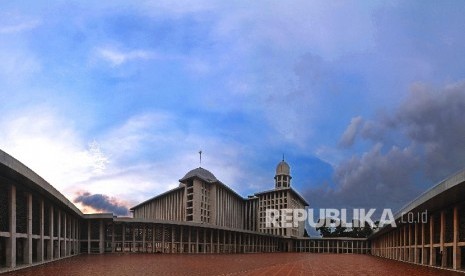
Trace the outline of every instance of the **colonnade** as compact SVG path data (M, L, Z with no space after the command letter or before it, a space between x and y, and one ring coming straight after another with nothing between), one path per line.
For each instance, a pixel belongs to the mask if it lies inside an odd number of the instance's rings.
M79 254L79 219L76 215L71 215L73 211L67 210L65 206L61 206L42 196L14 183L0 178L0 193L2 196L0 210L0 269L14 269L18 266L26 266L63 258L74 255Z
M405 223L378 237L372 240L372 249L373 255L398 260L419 264L443 267L459 270L465 267L465 209L463 204L456 204L445 209L439 210L427 215L427 221L421 222Z
M92 238L92 230L85 240L81 240L81 249L86 253L121 252L167 253L240 253L263 252L276 252L280 249L281 238L245 231L239 231L210 227L206 227L190 225L152 223L145 223L109 221L105 222L99 221L99 233L103 233L98 240ZM91 225L93 222L87 222Z
M293 252L325 253L348 254L368 254L370 251L370 243L367 239L359 238L354 238L334 239L328 238L326 239L299 239L293 240Z

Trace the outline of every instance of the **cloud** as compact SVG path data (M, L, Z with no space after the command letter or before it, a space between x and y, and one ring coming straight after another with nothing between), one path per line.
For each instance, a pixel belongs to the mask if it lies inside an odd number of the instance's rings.
M24 15L13 12L8 12L5 10L0 13L0 35L14 34L21 33L26 31L31 30L36 28L42 24L41 20L28 18Z
M324 185L317 188L311 188L304 192L314 206L323 207L341 207L390 208L397 209L420 194L426 188L465 167L465 126L463 122L463 110L465 110L465 82L459 82L439 88L431 87L421 84L413 85L408 95L402 102L396 111L391 114L385 114L374 120L365 121L360 117L354 117L341 138L342 143L348 147L352 146L357 137L364 143L369 142L373 144L362 154L353 156L340 162L335 168L333 179L335 187Z
M107 47L97 48L97 55L104 60L110 63L113 67L119 66L125 63L137 60L148 60L157 58L157 56L154 52L150 51L142 50L138 50L122 51Z
M204 150L202 165L212 171L220 180L245 196L251 188L269 182L258 175L243 174L250 169L248 162L238 161L249 158L251 153L246 151L243 145L220 136L205 132L206 127L195 121L182 119L172 112L150 112L137 114L100 131L91 139L85 138L85 124L78 127L70 120L60 115L49 106L29 107L9 113L0 119L1 132L0 147L36 172L71 200L85 192L91 195L105 195L113 200L125 198L124 206L132 206L178 185L178 180L190 170L199 165L197 150ZM96 211L98 206L86 203L83 196L78 206L85 212ZM104 201L105 198L96 196L90 199Z
M60 190L64 191L74 183L85 180L91 175L97 175L105 170L106 158L99 148L98 143L95 142L89 143L82 139L76 129L72 128L72 123L65 119L62 119L46 106L17 110L4 116L0 121L0 125L2 129L2 135L0 138L0 147L19 160L28 166Z
M120 216L127 216L129 213L128 207L123 204L116 199L103 194L91 194L88 192L79 195L74 199L74 203L81 203L84 207L89 207L99 212L109 212L115 215Z
M359 131L360 127L363 122L363 118L360 116L351 119L351 121L349 125L343 134L340 140L339 145L343 147L348 147L352 146Z

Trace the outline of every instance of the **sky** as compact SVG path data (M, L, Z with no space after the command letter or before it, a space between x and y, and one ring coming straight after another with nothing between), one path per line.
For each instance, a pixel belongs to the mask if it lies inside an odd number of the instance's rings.
M243 196L273 188L275 168L284 155L291 168L293 187L306 198L312 208L387 208L398 209L438 182L465 167L465 35L465 3L460 1L193 1L1 1L0 9L0 148L39 174L85 212L113 212L118 215L127 215L128 208L178 185L181 178L190 170L199 166L198 150L202 150L202 166Z

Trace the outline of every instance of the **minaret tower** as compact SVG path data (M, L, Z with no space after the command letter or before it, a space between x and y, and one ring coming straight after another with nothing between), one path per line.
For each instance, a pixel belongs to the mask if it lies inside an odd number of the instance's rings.
M292 177L290 175L290 166L284 161L284 157L283 155L283 160L278 164L276 170L276 174L274 178L275 180L275 187L276 189L285 188L289 188L290 186Z

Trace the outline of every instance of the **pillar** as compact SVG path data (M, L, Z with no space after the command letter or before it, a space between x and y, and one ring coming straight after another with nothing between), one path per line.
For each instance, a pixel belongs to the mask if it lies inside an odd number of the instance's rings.
M213 229L210 229L210 253L214 253L214 249L213 238Z
M165 232L164 225L161 226L162 230L162 245L161 243L162 247L162 253L165 253Z
M461 269L461 251L459 245L458 247L459 237L459 218L458 214L459 214L458 206L455 206L453 212L453 269L457 270Z
M132 252L136 252L136 225L133 225L132 228Z
M62 231L61 216L61 210L58 210L58 219L57 224L58 240L57 244L58 244L56 255L58 259L59 258L61 257L61 235Z
M443 255L442 253L441 264L439 264L443 267L445 266L447 259L446 253L444 249L444 244L445 226L445 212L443 209L440 214L440 251L442 251Z
M10 268L16 267L16 187L11 184L9 194L9 231L10 236L7 241L6 248L6 266Z
M191 253L191 231L192 227L190 226L188 226L188 253Z
M54 257L53 239L54 233L54 209L52 205L50 205L49 214L50 218L49 216L49 245L47 249L47 255L51 261Z
M196 246L195 253L199 253L199 228L196 228Z
M171 240L170 253L175 253L175 227L174 225L170 225L171 231Z
M40 238L37 251L38 250L37 254L38 262L43 262L44 260L44 214L44 201L41 197L40 202L40 226Z
M26 241L23 260L24 260L25 264L32 264L32 194L28 193L27 196L27 241Z
M206 228L204 228L203 231L203 253L207 253L206 248L207 241L206 240Z
M100 220L99 227L99 252L100 254L104 253L104 239L105 235L104 228L104 224L103 220Z
M418 223L415 223L414 226L414 251L413 249L414 255L414 263L418 263L419 262L418 257L419 257L418 250Z
M142 250L145 254L146 252L146 227L144 223L142 231Z
M184 253L183 235L183 226L180 226L180 236L179 247L179 251L180 253Z
M429 264L430 266L434 265L436 260L436 256L434 253L434 245L433 247L434 241L434 231L437 229L434 229L434 217L432 214L430 217L430 257Z
M116 223L112 222L112 232L111 247L112 252L115 252L116 251L115 236L115 224Z
M68 220L66 212L65 214L64 212L63 217L64 221L63 226L64 235L63 236L64 242L63 240L62 257L64 257L68 255L67 235L68 233L68 224L67 226Z
M425 246L425 241L426 243L425 236L425 227L426 229L425 223L420 224L422 225L421 229L422 233L422 244L421 248L422 252L422 257L421 264L426 265L428 264L427 256Z
M154 223L152 226L152 253L155 253L156 251L156 228Z
M88 254L92 253L91 252L91 222L90 220L86 221L88 222L88 236L87 234L88 240L88 246L87 251L88 249Z
M122 227L122 244L121 248L122 252L125 252L125 236L126 230L126 226L123 222Z

